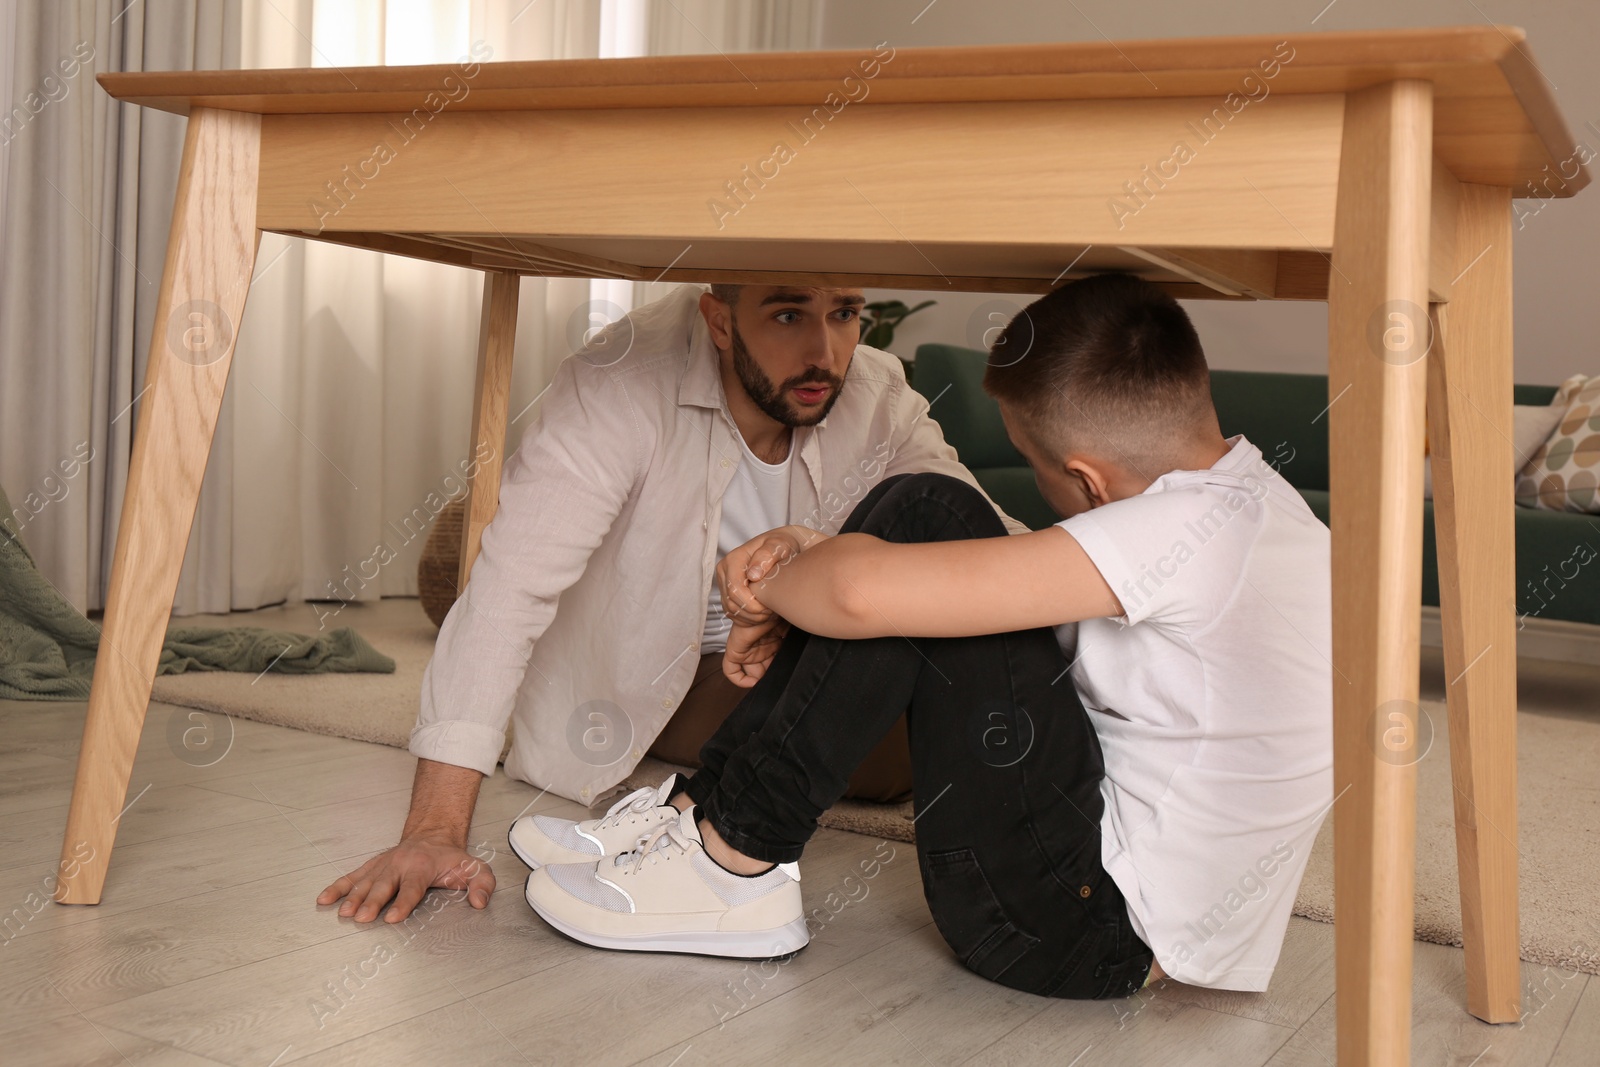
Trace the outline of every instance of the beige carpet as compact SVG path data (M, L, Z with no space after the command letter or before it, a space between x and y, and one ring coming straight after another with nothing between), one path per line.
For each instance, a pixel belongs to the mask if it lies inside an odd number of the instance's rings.
M1555 968L1600 974L1600 777L1600 717L1575 712L1571 716L1529 711L1518 715L1518 830L1521 958ZM1435 728L1435 742L1417 767L1417 795L1415 929L1418 940L1458 946L1462 944L1446 707L1442 701L1422 702ZM1295 906L1296 914L1331 923L1334 917L1331 815L1318 836Z
M1523 712L1518 719L1519 825L1522 958L1535 963L1600 975L1600 759L1600 718L1575 712L1571 715ZM299 676L200 673L156 678L153 699L315 732L404 747L416 716L422 674L437 632L415 601L390 599L378 607L348 606L331 625L350 625L397 664L396 673ZM1416 936L1422 940L1459 946L1461 939L1445 708L1441 702L1423 703L1436 729L1434 745L1418 766ZM823 816L822 825L902 841L913 840L910 806L844 801ZM1333 919L1332 821L1330 817L1317 841L1295 905L1295 913L1324 922ZM308 632L316 630L316 616L303 605L261 623ZM630 786L659 783L669 767L649 758L625 782Z
M349 625L378 650L396 661L393 674L358 673L316 676L319 686L296 685L306 678L272 673L253 676L228 672L209 672L156 677L151 699L303 730L406 748L417 717L422 678L438 632L415 599L391 597L375 605L351 604L326 619L326 629ZM185 617L185 622L222 625L259 624L310 634L318 632L319 611L328 612L329 606L302 605L227 616L204 615Z

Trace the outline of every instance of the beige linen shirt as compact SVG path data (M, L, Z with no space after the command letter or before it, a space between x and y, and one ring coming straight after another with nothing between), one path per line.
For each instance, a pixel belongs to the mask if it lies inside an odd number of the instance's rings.
M514 726L505 765L508 776L592 806L630 774L675 711L693 679L718 552L721 500L742 455L719 375L719 355L697 306L703 286L688 285L608 326L559 366L533 423L503 467L497 513L485 529L469 582L445 619L422 681L419 718L408 747L418 757L492 773L504 747L508 718ZM939 471L976 485L893 355L862 345L856 349L833 409L816 427L794 429L791 445L802 462L790 484L790 521L833 534L872 487L893 473ZM1027 528L1001 513L1011 534Z

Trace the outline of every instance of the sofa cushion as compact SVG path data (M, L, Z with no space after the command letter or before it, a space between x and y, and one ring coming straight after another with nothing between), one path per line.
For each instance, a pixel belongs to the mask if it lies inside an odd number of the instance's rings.
M1516 604L1520 629L1526 617L1539 617L1600 625L1600 525L1583 521L1570 514L1517 508L1514 533L1517 557ZM1434 504L1424 502L1422 604L1440 606ZM1329 495L1326 491L1300 490L1311 509L1325 523L1329 522Z
M1329 404L1327 376L1270 372L1215 370L1211 372L1212 397L1223 437L1242 432L1289 483L1299 489L1325 490L1329 489L1327 414Z
M938 422L945 438L956 450L963 463L971 469L988 468L1026 467L1026 462L1009 441L996 402L980 387L987 359L985 352L951 345L927 343L917 347L913 379L915 388L930 401L930 415Z
M970 468L979 484L1005 513L1033 530L1043 529L1060 521L1060 516L1056 515L1040 494L1031 467Z
M1330 402L1327 376L1276 372L1213 370L1211 374L1213 400L1224 437L1241 432L1262 451L1264 457L1296 489L1326 491L1329 487L1328 413ZM1549 407L1557 387L1540 385L1516 385L1513 391L1513 405L1527 409Z
M1537 449L1517 478L1515 494L1517 502L1525 507L1544 510L1600 514L1600 377L1590 378L1580 374L1572 376L1563 383L1552 406L1563 410L1554 429Z

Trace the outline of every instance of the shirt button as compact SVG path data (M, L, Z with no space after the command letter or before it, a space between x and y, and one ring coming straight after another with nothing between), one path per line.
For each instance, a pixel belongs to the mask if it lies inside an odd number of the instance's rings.
M642 753L637 747L632 750L631 755L634 759L638 759L642 758Z
M590 796L590 789L586 788L580 789L580 796L586 798Z
M661 703L663 708L669 710L673 707L673 701L669 698L664 698Z
M688 648L690 652L698 650L698 642L691 642Z
M1087 898L1091 895L1091 888L1087 885L1085 885L1080 888L1080 897Z
M723 468L727 468L730 466L730 462L726 457L721 460L720 466Z

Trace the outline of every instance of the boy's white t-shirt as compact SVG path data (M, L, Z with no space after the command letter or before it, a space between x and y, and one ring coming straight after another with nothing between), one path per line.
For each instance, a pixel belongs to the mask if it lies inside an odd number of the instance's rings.
M770 465L756 457L740 435L736 434L741 450L740 463L722 498L718 542L718 562L729 552L761 534L788 524L790 481L795 450L792 446L782 462ZM732 622L724 612L719 585L713 578L708 595L707 615L700 644L701 655L725 650Z
M1124 615L1090 619L1056 628L1078 692L1104 753L1102 863L1125 896L1133 925L1168 975L1194 985L1256 991L1267 989L1314 839L1332 803L1332 688L1329 530L1241 433L1226 439L1231 450L1209 469L1169 471L1137 496L1108 503L1057 523L1078 541L1120 600Z

